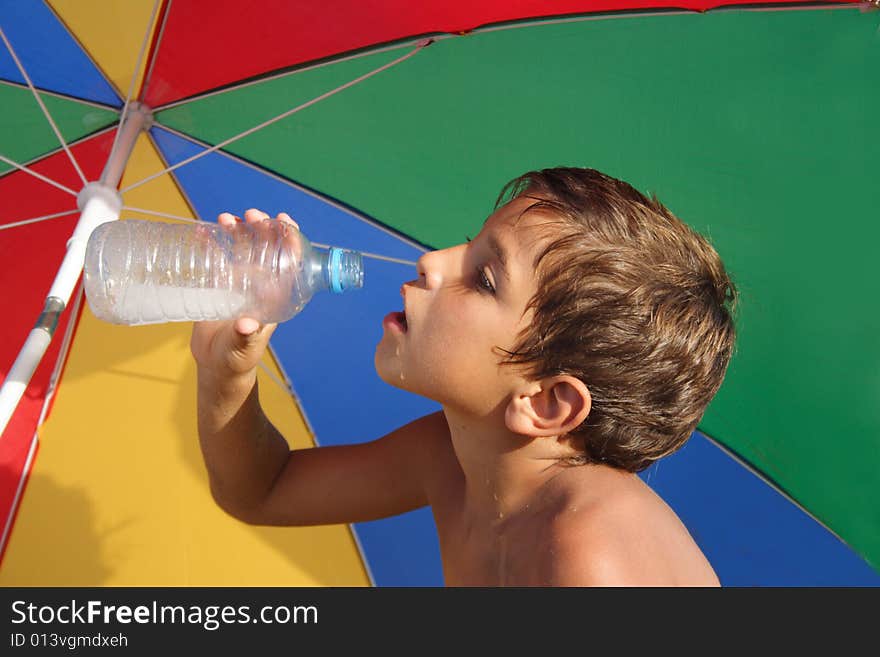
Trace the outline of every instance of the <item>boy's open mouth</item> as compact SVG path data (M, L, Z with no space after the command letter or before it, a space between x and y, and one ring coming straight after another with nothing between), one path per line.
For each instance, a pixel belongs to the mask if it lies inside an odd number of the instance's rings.
M390 312L384 319L383 324L387 327L394 329L403 333L407 332L408 328L406 317L404 312L400 311L401 312Z
M400 292L404 302L404 309L401 311L389 313L385 318L384 323L385 325L404 333L408 331L408 325L406 315L406 303L407 283L401 286Z

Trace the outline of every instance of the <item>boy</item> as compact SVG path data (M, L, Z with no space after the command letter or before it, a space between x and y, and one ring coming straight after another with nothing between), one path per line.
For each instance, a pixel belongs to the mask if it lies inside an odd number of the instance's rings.
M199 435L213 496L222 509L244 522L265 525L302 525L358 522L386 517L430 505L437 525L446 585L455 586L711 586L719 584L714 571L674 512L634 474L683 445L720 385L733 349L735 290L713 248L655 200L649 200L627 184L590 169L561 168L530 172L508 184L477 237L465 244L424 254L417 263L418 278L402 285L403 311L387 315L375 356L376 371L385 382L438 401L443 411L420 418L371 443L293 451L264 415L258 401L255 368L274 328L249 318L194 325L191 347L198 366ZM266 220L266 214L249 209L245 221ZM223 213L219 223L231 224L236 218Z

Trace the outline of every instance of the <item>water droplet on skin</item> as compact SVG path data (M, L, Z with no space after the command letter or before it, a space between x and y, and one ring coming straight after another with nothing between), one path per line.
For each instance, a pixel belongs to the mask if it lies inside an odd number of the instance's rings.
M403 372L400 372L400 376L399 377L401 381L403 381L405 380L405 376Z

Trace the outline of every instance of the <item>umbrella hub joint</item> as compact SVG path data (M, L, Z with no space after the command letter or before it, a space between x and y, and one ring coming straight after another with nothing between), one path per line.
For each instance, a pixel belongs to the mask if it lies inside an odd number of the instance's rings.
M144 103L137 101L132 101L129 106L126 121L136 121L140 131L148 131L154 124L154 117L152 108Z
M94 201L93 205L98 205L116 215L112 218L117 218L122 209L123 203L122 197L116 189L102 182L90 182L81 189L77 196L77 205L81 212L84 211L89 204Z

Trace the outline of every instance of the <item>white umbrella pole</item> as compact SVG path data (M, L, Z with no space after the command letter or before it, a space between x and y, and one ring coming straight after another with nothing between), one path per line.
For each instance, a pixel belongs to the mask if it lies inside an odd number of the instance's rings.
M149 128L152 122L152 114L146 106L134 103L129 108L117 140L103 171L100 181L88 183L78 194L77 203L82 214L67 245L67 251L48 294L43 309L0 389L0 437L4 431L52 339L59 319L66 307L82 271L88 238L93 230L103 223L119 219L122 201L117 189L126 165L140 132Z

